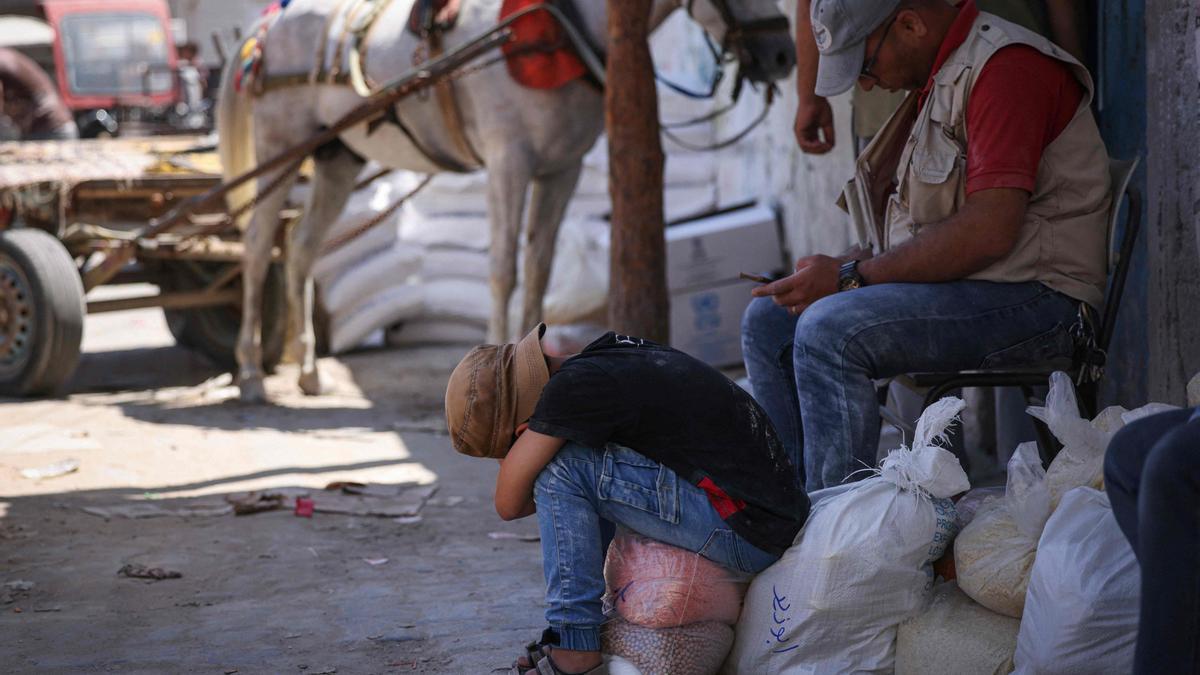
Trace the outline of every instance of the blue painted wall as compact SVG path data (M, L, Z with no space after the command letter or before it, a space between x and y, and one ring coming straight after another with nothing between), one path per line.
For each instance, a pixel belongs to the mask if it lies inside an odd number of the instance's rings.
M1146 196L1147 123L1146 118L1146 55L1145 0L1101 0L1097 5L1094 40L1098 122L1110 156L1125 159L1139 156L1142 160L1132 183ZM1143 201L1142 226L1110 350L1109 369L1101 394L1102 404L1140 405L1146 401L1148 388L1147 368L1149 349L1147 330L1149 319L1146 214Z

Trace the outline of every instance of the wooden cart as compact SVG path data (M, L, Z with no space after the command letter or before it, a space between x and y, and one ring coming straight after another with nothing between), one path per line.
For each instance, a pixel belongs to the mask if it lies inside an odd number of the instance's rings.
M194 210L186 223L151 237L140 236L148 224L188 199L208 192L222 183L214 151L199 137L0 144L0 395L30 396L51 392L70 376L78 362L84 314L161 306L171 331L179 343L199 351L223 366L235 366L233 349L241 319L240 234L220 207ZM264 302L264 358L269 366L277 362L282 349L285 305L282 268L275 264L269 273ZM87 294L98 285L152 283L159 292L112 299L87 301ZM110 253L118 249L133 250L133 256L112 276L101 271ZM297 211L282 212L281 218L296 218Z

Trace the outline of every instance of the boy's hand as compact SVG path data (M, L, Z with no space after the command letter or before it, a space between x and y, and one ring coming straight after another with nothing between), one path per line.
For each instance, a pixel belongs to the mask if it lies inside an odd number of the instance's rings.
M515 520L537 512L533 497L533 486L538 475L565 443L565 439L545 435L526 429L518 438L505 458L500 460L500 471L497 479L495 495L495 505L498 515L505 520Z

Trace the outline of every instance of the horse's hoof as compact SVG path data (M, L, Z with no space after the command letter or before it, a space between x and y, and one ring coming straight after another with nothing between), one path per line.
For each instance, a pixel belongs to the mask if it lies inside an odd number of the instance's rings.
M239 381L239 385L240 402L247 404L261 404L267 401L265 389L261 378L255 378Z
M327 388L318 370L300 374L298 382L300 388L303 393L310 396L319 396L324 394Z

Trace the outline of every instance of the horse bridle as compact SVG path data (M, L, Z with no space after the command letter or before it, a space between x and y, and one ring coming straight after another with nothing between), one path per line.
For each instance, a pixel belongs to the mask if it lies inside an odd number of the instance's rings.
M717 11L726 29L720 48L714 46L706 35L706 42L717 64L725 62L725 56L731 54L735 57L739 64L733 88L732 97L735 103L739 97L746 78L743 74L746 62L752 58L752 53L747 43L748 39L758 34L783 32L790 33L790 25L787 18L781 15L772 17L752 19L747 21L739 19L727 0L708 0ZM685 0L683 7L688 15L695 21L694 6L697 0ZM713 83L714 92L719 81ZM774 88L774 84L768 85L768 89Z
M722 46L725 51L732 45L742 43L753 34L784 31L785 33L790 31L790 25L786 17L782 15L745 21L738 18L729 5L729 0L708 0L718 12L726 27L726 31ZM696 0L686 0L684 8L688 15L694 18L693 10Z

